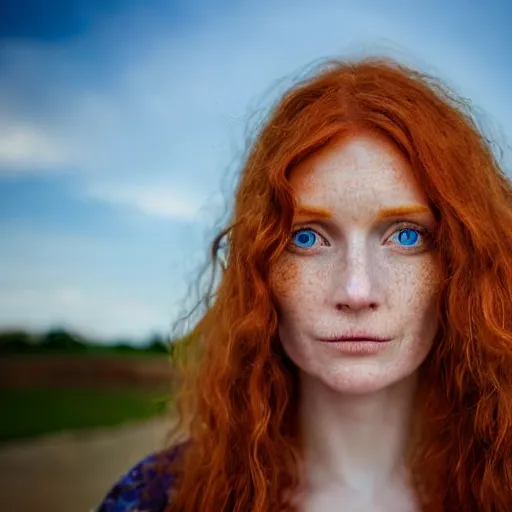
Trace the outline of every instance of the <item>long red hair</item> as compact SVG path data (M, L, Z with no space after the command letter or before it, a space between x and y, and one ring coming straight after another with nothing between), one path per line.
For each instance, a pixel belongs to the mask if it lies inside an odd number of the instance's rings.
M512 188L488 142L476 126L468 104L431 78L388 59L369 59L355 62L331 62L287 92L270 115L253 144L240 175L231 222L212 244L214 259L224 238L228 244L227 262L212 301L184 345L181 390L176 400L180 422L172 438L187 437L187 448L176 464L178 479L166 512L267 512L293 509L286 499L299 483L300 440L296 416L298 404L297 371L283 352L277 336L278 315L268 280L269 270L289 242L294 203L287 178L292 168L306 157L348 131L364 129L383 132L398 145L410 161L415 178L426 193L439 222L435 237L442 286L439 310L440 327L437 342L421 368L415 419L415 440L411 448L410 467L425 511L511 511L512 503Z

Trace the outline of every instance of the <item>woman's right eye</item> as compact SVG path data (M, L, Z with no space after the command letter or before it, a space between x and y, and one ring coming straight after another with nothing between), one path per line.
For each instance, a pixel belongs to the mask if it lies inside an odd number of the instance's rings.
M316 241L319 236L315 231L309 228L304 228L297 230L292 233L291 242L297 247L303 249L308 249L314 246Z

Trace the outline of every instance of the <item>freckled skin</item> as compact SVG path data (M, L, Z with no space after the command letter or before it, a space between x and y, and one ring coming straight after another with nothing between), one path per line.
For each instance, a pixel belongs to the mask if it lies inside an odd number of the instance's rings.
M393 144L383 137L372 135L358 135L337 142L306 160L291 172L290 182L298 203L326 210L332 213L328 226L313 219L305 225L320 235L311 249L299 250L291 246L271 270L271 283L277 302L280 316L279 335L284 349L301 371L318 378L330 387L340 392L357 394L377 391L408 377L417 370L431 349L437 328L436 305L439 286L435 256L432 250L420 240L419 249L406 250L395 240L389 241L393 234L404 228L399 224L409 220L407 228L416 225L433 230L436 222L430 212L417 213L401 219L379 219L379 210L414 205L428 207L427 199L412 178L408 162ZM345 355L318 339L355 330L392 338L385 350L373 355ZM299 227L304 227L304 220L301 216Z
M292 299L294 284L296 282L299 270L297 262L293 261L289 261L288 264L284 265L280 262L279 266L275 269L276 271L272 273L272 288L275 294L282 300L285 298Z

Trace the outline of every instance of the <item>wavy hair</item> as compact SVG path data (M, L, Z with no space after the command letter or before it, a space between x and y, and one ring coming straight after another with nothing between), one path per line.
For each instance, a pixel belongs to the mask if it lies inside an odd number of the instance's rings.
M291 88L270 113L248 153L238 182L232 219L211 245L214 264L222 239L228 242L227 262L212 301L188 338L181 364L183 379L177 401L180 421L171 439L186 435L187 448L175 466L177 482L166 512L261 512L294 510L287 497L298 487L301 447L297 415L298 403L297 370L283 352L277 334L278 314L269 283L269 270L288 244L295 204L287 178L293 166L343 134L357 130L378 130L394 141L409 159L414 177L425 192L438 221L435 240L442 286L439 304L439 339L421 367L409 464L423 511L511 511L512 503L512 188L491 145L478 127L468 101L459 98L437 80L387 58L374 58L354 61L330 61Z

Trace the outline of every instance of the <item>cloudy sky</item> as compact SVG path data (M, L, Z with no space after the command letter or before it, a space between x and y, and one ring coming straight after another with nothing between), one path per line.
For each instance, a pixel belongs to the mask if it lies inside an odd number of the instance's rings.
M229 0L47 0L43 3L36 0L3 0L0 10L0 328L20 326L34 330L61 325L104 340L123 337L139 339L153 332L167 332L205 254L216 222L223 215L222 198L228 198L253 114L261 113L307 64L322 58L378 53L393 56L438 76L477 106L502 144L512 139L512 103L509 96L512 75L510 22L512 7L508 1L441 1L319 0L313 1L257 0L236 2Z

